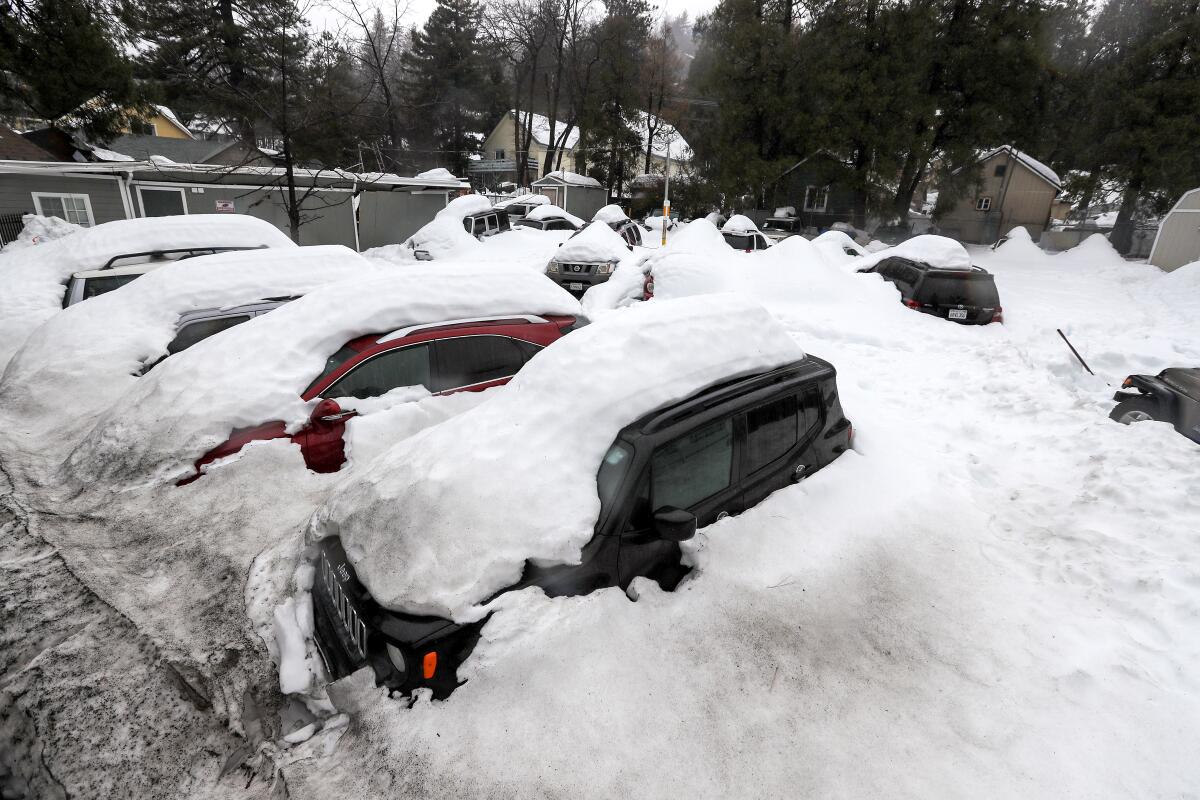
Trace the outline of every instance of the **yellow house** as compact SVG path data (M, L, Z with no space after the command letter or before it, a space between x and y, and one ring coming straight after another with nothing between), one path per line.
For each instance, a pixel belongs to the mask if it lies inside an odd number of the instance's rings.
M518 113L511 109L502 117L483 143L481 158L470 163L468 169L469 176L477 182L492 185L507 181L528 185L543 173L543 167L550 144L550 119L540 114L531 114L531 132L524 180L519 180L517 174L517 155L515 151L515 136ZM668 149L670 154L670 171L672 178L679 174L682 165L691 159L691 148L674 127L660 121L654 133L651 149L651 174L666 174ZM562 144L564 151L561 161L556 158L552 169L579 172L575 155L580 133L574 126L564 137L565 123L557 122L554 127L555 142ZM644 112L639 112L638 132L642 143L640 156L635 171L642 172L652 118ZM519 117L523 123L527 117L527 112L522 112Z
M191 139L195 138L168 107L156 104L154 113L141 120L134 121L124 132L129 134L158 136L159 137L179 139Z
M941 233L964 242L993 243L1019 225L1025 228L1036 241L1049 225L1052 205L1062 185L1058 175L1047 166L1012 146L1002 146L981 154L974 167L977 171L970 191L948 208L935 210L934 221Z

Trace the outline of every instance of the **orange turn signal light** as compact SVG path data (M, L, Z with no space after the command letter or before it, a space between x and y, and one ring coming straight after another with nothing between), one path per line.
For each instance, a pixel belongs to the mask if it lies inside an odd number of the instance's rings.
M425 653L423 660L423 675L425 679L431 679L436 671L438 659L436 651Z

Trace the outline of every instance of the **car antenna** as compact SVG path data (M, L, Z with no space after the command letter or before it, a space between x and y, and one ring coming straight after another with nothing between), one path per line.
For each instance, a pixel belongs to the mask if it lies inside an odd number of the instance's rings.
M1093 376L1096 375L1086 362L1074 347L1061 329L1056 329L1057 333L1061 337L1075 357L1087 372ZM1106 385L1110 385L1106 381Z

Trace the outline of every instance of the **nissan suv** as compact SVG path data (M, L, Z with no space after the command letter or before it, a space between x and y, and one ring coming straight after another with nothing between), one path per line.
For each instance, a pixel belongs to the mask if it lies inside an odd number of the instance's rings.
M549 596L583 595L608 586L626 589L635 578L648 577L671 591L687 573L680 546L702 527L755 506L771 493L805 479L838 458L852 443L853 429L840 404L833 365L818 358L807 356L781 367L729 379L628 422L595 465L599 503L592 538L582 549L578 563L546 565L527 560L520 580L496 594L537 586ZM378 684L407 695L420 688L430 689L434 698L445 698L460 684L456 671L473 650L488 619L466 623L390 610L380 605L359 580L338 535L318 540L313 598L316 642L330 680L337 680L369 664Z
M979 325L1003 322L1003 313L993 275L980 267L972 266L968 269L936 267L929 264L894 256L882 260L871 266L858 271L863 273L874 272L893 284L899 289L904 306L960 324Z

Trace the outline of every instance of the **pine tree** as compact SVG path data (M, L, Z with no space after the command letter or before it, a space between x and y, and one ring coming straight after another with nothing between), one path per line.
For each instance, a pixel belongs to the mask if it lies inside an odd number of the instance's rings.
M470 154L478 151L490 103L487 68L480 49L480 26L483 6L476 0L439 0L437 5L421 31L414 31L411 50L406 60L410 96L418 117L412 120L411 131L418 148L433 151L434 163L448 168L457 175L465 175Z
M118 48L123 34L111 21L113 16L100 13L84 0L43 0L39 2L6 4L0 7L0 98L5 99L12 109L53 121L65 117L91 137L103 140L115 136L144 105L142 93L133 80L133 67Z

